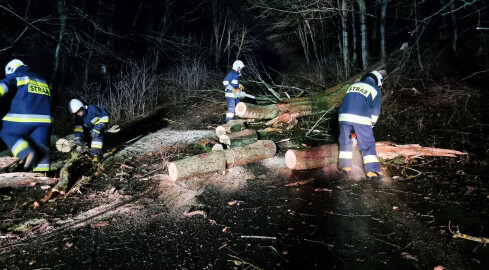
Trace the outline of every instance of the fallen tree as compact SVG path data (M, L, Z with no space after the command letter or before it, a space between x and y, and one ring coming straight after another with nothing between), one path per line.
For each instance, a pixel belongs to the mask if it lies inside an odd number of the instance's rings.
M274 156L276 152L276 146L273 141L265 140L261 140L252 144L241 147L235 148L192 156L176 161L171 162L168 166L168 172L171 180L175 181L180 179L212 172L222 172L234 166L239 166L259 161Z
M22 186L36 184L36 183L43 184L53 184L57 182L57 178L45 177L43 173L21 172L17 172L13 173L4 173L0 174L0 188Z
M351 77L347 80L340 83L324 91L309 97L287 99L275 104L262 106L243 102L238 103L236 107L236 114L242 118L251 118L259 120L268 119L273 119L267 123L267 125L273 125L275 126L286 123L291 127L297 123L297 119L296 118L326 111L340 104L350 84L354 83L367 73L378 69L382 66L380 63L376 63L368 68L364 71Z
M246 129L240 131L227 134L226 134L219 136L219 142L223 144L227 145L231 147L240 147L248 145L254 143L258 140L258 136L256 130Z
M285 155L285 162L287 167L292 170L302 170L318 168L332 164L337 164L338 160L338 145L334 144L303 150L299 150L289 149ZM409 159L430 156L435 157L456 157L462 155L467 155L467 153L448 149L444 149L429 147L423 147L417 144L399 145L389 142L378 142L376 144L377 156L382 160L389 160L401 157L404 157L407 162ZM360 154L355 146L353 150L358 152L358 153L353 156Z

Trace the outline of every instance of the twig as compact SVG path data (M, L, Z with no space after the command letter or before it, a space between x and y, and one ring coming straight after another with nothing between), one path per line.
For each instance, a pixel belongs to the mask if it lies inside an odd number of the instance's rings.
M241 238L244 239L257 239L272 240L276 240L276 237L265 236L253 235L241 235Z

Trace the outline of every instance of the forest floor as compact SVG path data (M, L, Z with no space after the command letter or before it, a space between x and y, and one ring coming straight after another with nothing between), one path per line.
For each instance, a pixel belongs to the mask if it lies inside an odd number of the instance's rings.
M489 247L475 241L452 237L457 231L475 237L489 237L489 176L487 172L487 157L442 158L419 159L407 164L382 164L387 176L378 182L359 179L346 179L335 173L335 169L330 167L305 171L291 171L285 166L284 155L291 141L277 142L278 152L275 157L245 166L231 168L224 174L209 174L173 182L168 177L165 165L168 160L202 151L206 140L214 140L214 128L224 120L225 104L200 103L183 112L163 108L152 116L125 127L117 135L107 138L106 148L115 153L88 170L85 182L66 196L58 196L34 209L34 204L47 194L49 187L41 186L0 189L0 269L144 269L434 269L480 269L489 264Z

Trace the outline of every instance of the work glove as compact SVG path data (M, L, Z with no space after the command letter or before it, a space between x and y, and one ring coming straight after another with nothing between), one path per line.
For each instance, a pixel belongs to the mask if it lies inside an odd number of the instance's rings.
M82 146L77 146L76 149L76 151L80 154L84 152L84 147Z
M238 87L239 91L243 91L244 88L243 85L239 84L239 89Z
M100 131L96 130L97 129L92 129L91 132L91 136L92 138L96 138L100 135Z
M75 137L74 141L75 145L79 146L83 146L84 143L82 138L78 137Z

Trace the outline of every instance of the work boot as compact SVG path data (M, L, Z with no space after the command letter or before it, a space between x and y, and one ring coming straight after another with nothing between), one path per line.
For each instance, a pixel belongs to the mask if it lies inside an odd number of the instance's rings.
M367 180L378 180L382 178L382 174L379 170L378 172L367 172L366 174Z
M350 174L352 170L352 168L350 167L343 167L339 169L340 174L341 174L346 177L348 177Z
M27 156L24 162L24 169L27 169L33 167L37 159L37 155L35 151L31 151Z

